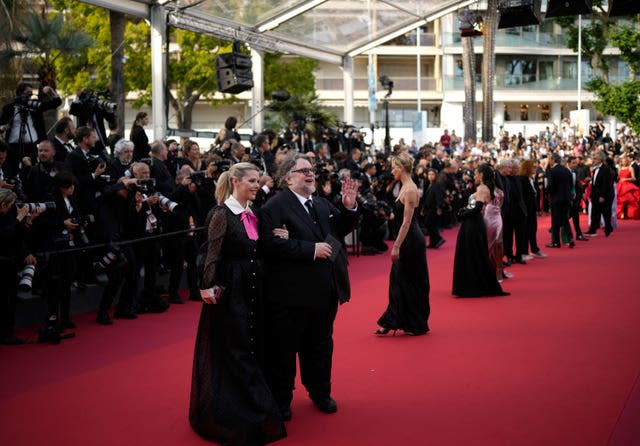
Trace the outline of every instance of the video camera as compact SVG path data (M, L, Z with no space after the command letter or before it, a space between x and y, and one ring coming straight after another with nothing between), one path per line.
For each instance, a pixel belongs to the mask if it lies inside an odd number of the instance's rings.
M37 99L33 99L30 97L25 95L21 95L14 98L14 104L27 111L34 111L38 110L41 105L41 101Z
M117 108L117 104L109 101L110 97L110 93L107 91L101 91L95 92L92 90L85 90L71 103L70 113L76 116L83 114L90 114L96 111L101 111L107 113L113 114Z

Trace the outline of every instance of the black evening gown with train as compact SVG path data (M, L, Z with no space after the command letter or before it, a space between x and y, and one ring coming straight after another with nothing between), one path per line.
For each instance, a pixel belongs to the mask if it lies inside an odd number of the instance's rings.
M410 227L406 237L400 248L399 260L392 264L389 282L389 302L387 308L378 321L378 325L393 330L400 329L408 333L417 335L424 334L429 331L428 320L430 313L429 295L430 287L427 263L425 238L419 226L416 212L414 212ZM397 219L404 215L404 205L396 199L394 213Z
M459 297L503 296L508 294L503 291L496 277L495 271L489 259L489 255L486 228L482 212L483 203L470 197L470 205L459 212L459 217L462 221L457 238L454 262L452 294Z
M262 313L260 281L256 242L248 238L240 218L223 205L215 209L209 231L208 253L215 261L209 269L205 268L205 286L224 285L225 289L220 304L203 304L197 334L193 368L189 415L190 425L203 437L228 445L262 445L287 436L277 405L266 383L262 369Z

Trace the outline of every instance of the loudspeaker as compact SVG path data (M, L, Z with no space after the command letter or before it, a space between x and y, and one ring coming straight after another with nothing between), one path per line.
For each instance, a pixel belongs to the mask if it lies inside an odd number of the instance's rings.
M609 0L609 16L616 16L629 15L640 14L640 2L637 0Z
M237 94L253 88L253 77L251 69L252 66L251 57L241 54L231 53L218 56L216 60L216 69L218 90L223 93Z
M592 0L548 0L545 18L580 15L591 14L592 10Z
M536 25L540 23L540 16L541 0L504 0L499 3L498 7L500 14L498 29L513 27L532 25Z

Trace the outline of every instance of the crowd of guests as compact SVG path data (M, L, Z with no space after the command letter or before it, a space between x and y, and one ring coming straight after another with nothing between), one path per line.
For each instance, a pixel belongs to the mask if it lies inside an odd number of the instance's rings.
M355 230L364 255L386 252L392 239L389 303L378 322L377 336L401 329L407 335L423 335L429 331L429 280L425 248L438 249L445 241L440 230L458 225L452 294L462 297L506 295L501 284L512 276L505 268L547 256L539 246L539 237L550 250L588 240L602 227L609 237L620 219L640 217L639 140L624 130L610 138L599 121L584 138L572 134L566 126L526 138L503 133L492 143L464 141L446 130L438 142L420 147L400 140L388 154L366 145L356 127L345 125L312 133L296 118L281 132L265 130L245 146L236 130L237 118L230 117L210 148L202 148L194 141L149 141L144 130L149 116L138 112L127 139L111 125L112 133L105 135L104 121L112 124L108 110L90 110L77 120L60 118L50 139L43 134L42 113L59 105L60 99L51 89L43 89L39 101L30 100L31 86L20 83L15 101L2 109L0 152L0 253L2 279L0 343L22 344L13 332L18 287L39 289L48 308L39 340L55 342L75 327L70 310L71 289L106 275L95 321L110 326L114 318L135 319L142 313L166 311L171 304L185 303L179 291L184 275L189 299L204 302L196 342L189 422L202 436L231 444L263 444L287 435L283 422L290 420L297 359L303 384L317 408L330 414L339 408L331 393L332 332L338 305L350 297L344 237ZM551 212L551 235L538 234L537 217ZM163 269L170 276L166 290L157 285ZM590 214L589 228L579 227L582 212Z

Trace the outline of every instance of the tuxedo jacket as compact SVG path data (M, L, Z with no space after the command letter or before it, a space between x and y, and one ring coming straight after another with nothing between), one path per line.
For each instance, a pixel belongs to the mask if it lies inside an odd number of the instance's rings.
M573 178L570 170L559 164L555 164L547 173L547 191L550 196L550 203L555 204L564 202L569 203L571 199L571 191L573 183Z
M55 161L56 161L64 163L68 154L70 152L64 144L59 141L56 137L52 138L52 142L55 150L55 155L54 157Z
M593 173L596 179L592 180L592 185L590 199L593 202L597 201L599 198L603 197L607 203L613 201L613 183L611 170L604 164L601 164L597 175Z
M74 195L76 197L81 213L87 215L96 213L98 207L99 185L92 175L95 172L90 168L88 160L80 148L76 147L73 151L69 153L65 161L66 168L72 172L76 178L78 182Z
M353 230L358 217L358 212L339 209L326 199L314 195L313 200L314 208L318 216L318 224L314 222L304 206L289 189L285 189L266 202L259 211L260 246L264 257L265 291L265 302L299 308L330 308L338 299L342 302L348 300L348 273L346 269L346 252L341 245L337 260L333 262L328 259L320 259L314 260L315 244L324 241L329 234L339 240L343 240L344 236ZM273 235L273 229L284 227L289 231L289 239L283 239Z

